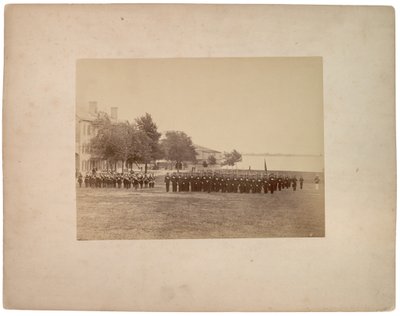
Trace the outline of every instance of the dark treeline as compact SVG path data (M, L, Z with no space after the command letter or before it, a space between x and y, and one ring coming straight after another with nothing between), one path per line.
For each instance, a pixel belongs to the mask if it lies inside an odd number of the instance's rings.
M189 136L182 132L172 131L166 133L164 138L161 140L161 134L158 129L150 114L146 113L145 115L138 118L132 123L128 121L122 122L112 122L107 113L100 113L98 117L93 124L96 130L96 135L91 141L91 154L96 158L106 160L111 170L116 168L117 163L121 161L124 168L132 168L132 165L145 164L145 174L147 171L147 164L158 159L165 159L179 163L185 160L194 161L196 156L195 149Z
M165 159L169 161L174 162L176 166L181 166L184 161L196 163L196 151L191 139L187 134L181 131L167 131L162 139L156 124L149 113L135 119L132 123L128 121L122 122L113 122L106 113L99 113L98 118L92 123L96 130L96 136L92 139L90 145L92 157L107 161L107 165L110 170L116 170L118 162L122 162L123 168L130 169L135 165L141 164L145 164L145 173L147 173L148 164L160 159ZM230 153L225 153L225 157L224 164L233 166L236 162L241 161L241 154L235 150Z

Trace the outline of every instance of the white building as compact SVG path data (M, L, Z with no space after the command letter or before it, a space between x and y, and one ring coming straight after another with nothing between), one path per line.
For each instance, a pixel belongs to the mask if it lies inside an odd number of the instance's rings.
M91 155L90 144L91 139L96 136L96 131L93 125L93 122L98 116L97 102L93 101L88 103L88 110L80 113L76 112L76 146L75 155L76 171L84 173L91 171L94 167L98 170L106 169L107 167L106 161L100 159ZM118 108L112 106L111 111L111 121L117 121L118 117Z
M198 163L202 163L204 161L208 162L209 157L212 156L216 158L216 164L221 164L223 159L223 153L219 151L208 148L202 146L196 145L194 145L196 152L196 159Z

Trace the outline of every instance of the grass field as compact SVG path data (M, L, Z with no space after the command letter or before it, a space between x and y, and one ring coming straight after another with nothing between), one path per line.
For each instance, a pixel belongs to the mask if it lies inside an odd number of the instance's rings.
M163 185L159 183L154 189L133 190L108 188L77 188L77 240L147 239L236 238L291 237L324 237L324 200L323 187L316 191L313 184L304 184L303 190L284 190L273 194L207 193L166 193Z

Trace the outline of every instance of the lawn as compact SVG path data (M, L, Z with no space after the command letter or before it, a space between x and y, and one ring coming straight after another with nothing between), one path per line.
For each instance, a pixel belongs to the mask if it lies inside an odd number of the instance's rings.
M98 188L77 188L77 240L150 239L235 238L296 237L324 237L324 202L323 185L317 192L312 183L305 183L303 190L294 191L290 189L276 192L272 195L262 193L250 194L230 193L202 193L198 192L166 193L163 185L159 183L154 189L144 189L136 191L132 189Z

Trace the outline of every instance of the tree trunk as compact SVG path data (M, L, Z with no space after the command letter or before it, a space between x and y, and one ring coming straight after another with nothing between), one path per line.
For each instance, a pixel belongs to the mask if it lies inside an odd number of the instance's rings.
M147 161L145 164L145 174L147 174L148 166Z

